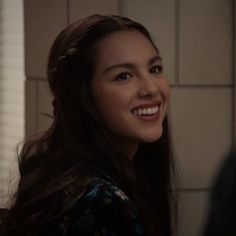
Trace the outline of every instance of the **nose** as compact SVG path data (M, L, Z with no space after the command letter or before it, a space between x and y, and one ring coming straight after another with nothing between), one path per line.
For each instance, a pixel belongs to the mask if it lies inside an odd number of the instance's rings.
M154 97L158 94L159 90L159 88L158 84L157 79L152 77L153 76L148 75L147 76L143 76L139 81L139 89L138 93L139 97L144 98L150 98Z

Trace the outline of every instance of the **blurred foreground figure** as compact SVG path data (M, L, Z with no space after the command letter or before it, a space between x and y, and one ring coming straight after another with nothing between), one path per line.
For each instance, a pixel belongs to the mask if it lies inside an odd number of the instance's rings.
M218 175L214 186L212 192L210 202L210 206L208 218L204 234L204 236L236 236L236 150L230 154L224 163Z

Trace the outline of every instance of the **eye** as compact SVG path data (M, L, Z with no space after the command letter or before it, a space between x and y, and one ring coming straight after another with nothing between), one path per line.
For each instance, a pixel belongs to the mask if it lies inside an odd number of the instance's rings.
M162 67L161 65L156 65L152 67L151 66L150 73L157 74L161 73L163 68Z
M124 72L120 73L117 77L116 75L116 80L119 81L124 81L129 79L133 76L131 74L126 72Z

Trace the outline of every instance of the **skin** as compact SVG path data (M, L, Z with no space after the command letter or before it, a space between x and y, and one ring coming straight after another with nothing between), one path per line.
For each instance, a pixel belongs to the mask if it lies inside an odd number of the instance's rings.
M109 35L98 43L97 48L97 57L94 77L91 84L92 95L100 117L105 126L113 136L116 142L121 146L131 160L141 142L153 142L157 140L161 137L163 130L162 126L167 109L170 97L170 88L167 80L162 72L162 63L157 51L151 43L143 34L136 30L126 30L113 33ZM151 107L160 110L153 114L145 115L138 112L138 108L142 109Z

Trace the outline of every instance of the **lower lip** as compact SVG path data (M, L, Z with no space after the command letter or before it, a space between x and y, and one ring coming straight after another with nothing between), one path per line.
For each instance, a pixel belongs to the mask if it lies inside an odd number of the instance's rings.
M152 115L135 115L136 117L142 120L149 121L154 121L158 120L160 116L160 112L158 112Z

